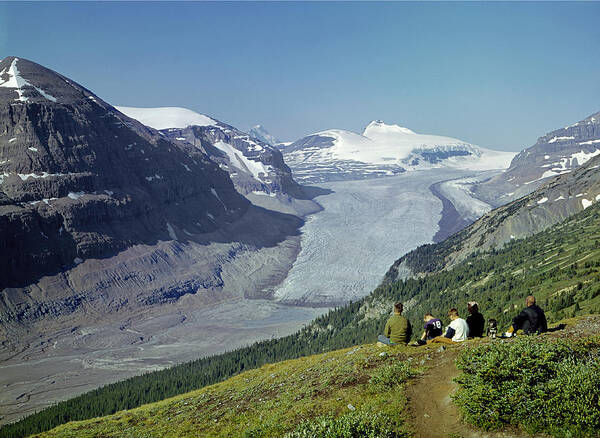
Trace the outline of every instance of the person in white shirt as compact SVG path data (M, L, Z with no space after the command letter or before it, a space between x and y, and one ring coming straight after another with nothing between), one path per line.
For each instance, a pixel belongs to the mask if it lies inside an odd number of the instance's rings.
M457 309L453 308L447 313L451 321L450 325L447 327L446 332L443 336L439 336L427 342L429 343L446 343L450 344L465 341L469 334L469 330L467 322L464 319L460 318Z

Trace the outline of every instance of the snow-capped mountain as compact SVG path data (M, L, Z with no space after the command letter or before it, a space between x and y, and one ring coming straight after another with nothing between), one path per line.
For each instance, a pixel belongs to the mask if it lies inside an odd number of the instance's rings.
M310 135L282 148L286 161L293 169L295 178L304 182L313 182L333 180L355 179L391 175L407 171L443 167L473 170L482 170L505 169L516 153L496 151L479 147L457 139L442 136L418 134L411 130L397 125L388 125L381 121L372 121L361 134L345 130L329 130Z
M600 111L578 122L551 132L539 138L535 145L525 149L515 156L507 170L503 173L480 185L475 188L477 194L495 205L500 205L532 192L555 176L569 173L580 166L586 163L592 158L600 154ZM497 195L504 192L503 196Z
M275 146L281 143L278 139L267 131L262 125L259 124L252 127L248 132L248 134L257 139L263 142L272 146Z
M138 108L117 106L118 110L152 128L159 130L164 137L194 145L205 153L224 170L228 172L238 192L245 196L255 204L267 208L283 212L303 215L316 209L316 204L306 199L302 188L293 179L290 169L284 162L282 154L278 149L227 124L205 115L183 108L171 107L149 108Z

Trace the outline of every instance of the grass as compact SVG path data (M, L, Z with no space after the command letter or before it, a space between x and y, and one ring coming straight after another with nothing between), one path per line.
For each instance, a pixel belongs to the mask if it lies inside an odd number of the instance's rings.
M240 374L220 383L186 394L102 418L69 423L37 436L44 437L149 437L216 436L227 437L275 437L306 428L308 423L327 423L327 418L346 418L356 422L375 414L391 419L392 436L407 436L403 415L406 403L403 387L405 381L420 371L422 367L410 365L416 361L406 355L410 347L398 346L382 349L373 344L356 347L267 365Z

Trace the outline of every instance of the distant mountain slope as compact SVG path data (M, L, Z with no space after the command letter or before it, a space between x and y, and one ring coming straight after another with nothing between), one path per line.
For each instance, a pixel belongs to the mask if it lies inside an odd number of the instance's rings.
M299 181L312 182L349 179L357 179L397 174L406 171L445 167L474 170L505 169L515 153L489 150L452 138L433 135L422 135L397 125L388 125L381 121L373 121L367 126L362 134L341 130L329 130L310 135L282 148L287 163L292 167L295 176Z
M570 172L582 165L600 153L600 111L576 123L551 132L539 138L535 145L525 149L515 156L506 172L495 177L483 184L474 186L473 190L476 195L497 206L525 195L533 191L553 177ZM500 198L499 193L505 194Z
M52 330L89 325L103 318L124 319L188 297L187 305L199 305L259 291L283 278L298 252L298 229L302 223L298 218L269 211L254 206L237 192L228 174L199 149L187 143L174 141L124 115L83 87L57 73L24 59L9 56L0 63L0 264L0 359L33 345L28 337L52 336Z
M310 200L303 188L294 181L289 167L285 164L281 153L278 149L231 126L205 115L199 114L187 109L167 107L163 108L135 108L118 106L118 110L152 128L159 129L162 135L172 140L186 142L195 146L205 153L224 170L228 172L237 190L256 205L287 213L297 214L301 216L318 210L318 206Z
M386 275L385 282L393 281L421 273L428 273L451 267L476 252L500 248L512 240L530 236L566 219L598 202L600 198L600 157L596 157L573 171L556 177L530 194L487 213L473 224L439 244L420 247L407 254L395 262Z
M268 132L265 127L259 124L252 127L248 132L248 134L257 139L271 146L275 146L281 143L277 138Z

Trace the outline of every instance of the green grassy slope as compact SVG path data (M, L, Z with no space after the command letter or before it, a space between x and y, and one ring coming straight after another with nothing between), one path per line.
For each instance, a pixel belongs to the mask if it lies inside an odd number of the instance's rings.
M436 344L418 348L402 346L384 347L369 344L262 366L208 387L128 411L119 412L107 417L69 423L38 436L46 438L128 437L132 438L203 437L407 437L416 432L413 414L435 413L412 398L407 400L407 393L428 392L428 399L445 400L450 393L437 393L415 376L426 373L438 379L456 357L463 373L458 379L460 386L454 398L466 420L479 428L490 430L513 426L511 436L522 437L528 432L548 433L556 437L580 436L599 437L600 419L600 387L596 384L600 376L600 315L567 320L565 329L539 336L521 337L507 341L487 339L468 341L441 351ZM434 419L442 430L455 423L458 413L448 417L448 424L438 418ZM469 436L481 434L481 429L471 429ZM406 383L413 384L412 391L406 391ZM459 430L467 431L467 425L459 425Z
M110 414L123 409L128 409L189 391L219 381L243 371L269 363L351 346L371 342L382 329L394 301L399 300L405 302L406 313L418 333L424 311L432 311L443 319L449 307L457 306L463 314L468 300L478 300L486 318L495 317L505 328L523 303L524 296L533 293L547 310L550 321L564 317L600 311L600 202L543 232L525 239L511 242L503 249L473 255L450 270L438 272L425 277L396 282L379 287L368 297L330 312L294 335L258 343L242 349L116 383L54 406L13 425L0 428L0 437L16 437L42 431L66 422Z
M223 382L192 392L132 410L118 413L109 417L66 424L41 435L45 437L182 437L186 436L263 437L281 436L298 428L303 429L302 422L328 415L332 417L346 417L346 421L357 423L357 427L369 427L380 436L408 436L402 413L406 404L403 391L403 382L421 370L414 360L406 361L409 347L379 348L371 344L267 365L242 373ZM327 417L319 420L327 422Z

